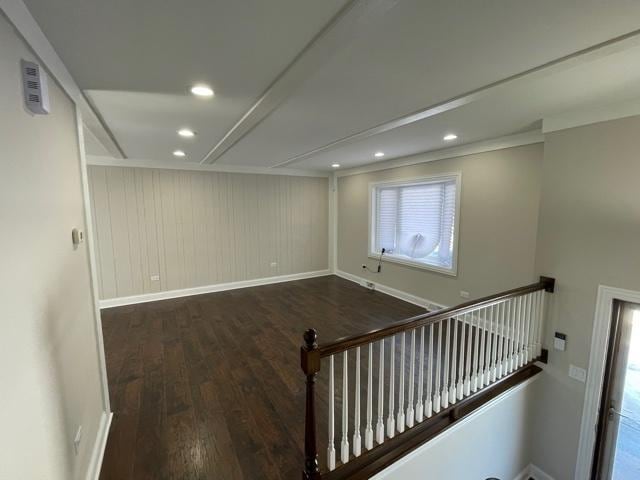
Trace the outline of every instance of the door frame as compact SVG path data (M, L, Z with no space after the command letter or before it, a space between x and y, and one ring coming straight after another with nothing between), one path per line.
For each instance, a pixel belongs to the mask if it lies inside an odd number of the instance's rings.
M618 300L623 302L640 303L640 292L607 286L601 284L598 288L587 378L575 474L575 480L583 480L591 477L591 471L595 449L600 407L607 363L607 358L613 314L614 301Z

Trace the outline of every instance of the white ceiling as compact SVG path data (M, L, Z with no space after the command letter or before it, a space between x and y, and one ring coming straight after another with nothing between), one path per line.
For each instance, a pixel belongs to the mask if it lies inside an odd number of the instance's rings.
M460 136L457 145L540 128L542 119L573 109L640 97L640 35L633 35L600 49L539 69L545 64L639 29L640 3L627 0L590 1L524 0L497 0L485 2L406 0L306 0L236 1L186 0L182 2L71 0L25 0L28 7L128 158L161 162L172 160L171 152L178 147L188 152L187 161L213 163L228 166L288 167L325 170L336 160L346 167L373 162L372 152L383 149L386 159L450 146L442 142L443 133L454 130ZM197 81L209 82L217 93L210 101L189 96L188 86ZM407 125L391 129L387 122L420 110L429 111L429 119L399 122ZM177 138L176 130L184 125L199 132L191 142ZM90 153L105 155L95 136L86 145ZM428 109L450 99L461 99L457 104L447 104L436 114ZM224 138L239 120L235 139ZM266 91L258 109L248 112ZM494 84L532 69L536 71ZM376 132L366 132L379 125L387 125Z

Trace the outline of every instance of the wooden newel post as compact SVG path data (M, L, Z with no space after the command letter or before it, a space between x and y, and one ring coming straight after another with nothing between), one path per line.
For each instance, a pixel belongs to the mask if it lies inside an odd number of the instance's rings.
M321 360L317 342L317 332L313 329L309 329L304 334L304 344L301 348L301 367L306 376L306 402L305 425L305 445L304 449L305 461L303 474L302 476L303 480L316 480L320 479L320 472L318 462L318 454L316 438L315 391L315 382L316 376L320 369Z

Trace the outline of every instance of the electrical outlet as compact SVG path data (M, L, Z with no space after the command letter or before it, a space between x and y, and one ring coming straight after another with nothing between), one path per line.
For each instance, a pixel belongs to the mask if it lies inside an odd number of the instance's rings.
M73 443L75 455L78 455L81 441L82 437L82 426L80 425L77 430L74 438Z
M365 283L364 281L364 286L369 289L371 290L375 290L375 284L372 282L366 281Z
M278 263L277 265L277 262L271 262L270 265L270 267L274 268L277 267Z
M471 296L470 295L468 291L460 291L460 297L467 299Z
M587 373L585 369L583 369L571 364L569 368L569 377L570 377L585 384L586 381L586 377Z
M160 276L158 275L151 275L150 278L151 281L158 281L160 280Z

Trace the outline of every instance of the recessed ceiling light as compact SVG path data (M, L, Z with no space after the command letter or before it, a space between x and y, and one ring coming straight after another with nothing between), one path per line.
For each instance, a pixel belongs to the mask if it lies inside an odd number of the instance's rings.
M206 97L211 97L214 95L214 91L208 86L203 84L196 84L198 85L194 85L191 89L191 93L197 96Z
M334 163L330 166L333 168L339 168L340 166L340 164L338 163Z
M448 134L443 137L443 140L447 141L451 141L456 139L458 138L456 134L450 133L452 134Z
M186 155L186 153L184 151L180 150L175 150L173 153L174 156L179 157L185 157Z
M374 154L375 157L380 158L385 156L385 153L380 151Z
M194 137L196 133L192 130L187 128L182 128L177 132L180 136L186 138L190 138Z

